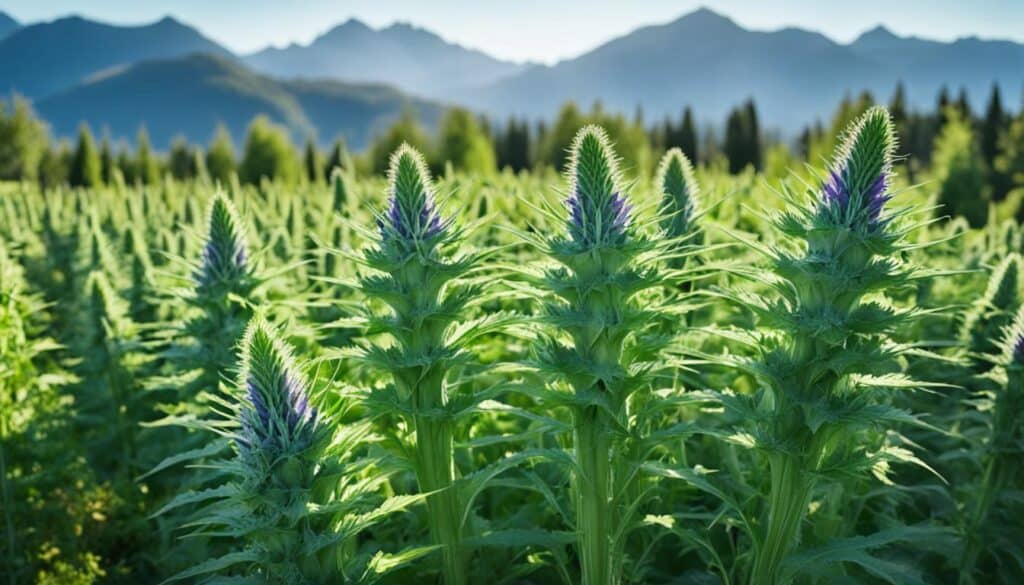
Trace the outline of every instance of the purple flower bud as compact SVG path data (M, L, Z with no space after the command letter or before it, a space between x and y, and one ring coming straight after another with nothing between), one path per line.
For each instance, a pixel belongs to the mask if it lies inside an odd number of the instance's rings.
M837 151L836 161L823 184L820 211L834 223L852 228L861 227L874 231L883 228L887 223L883 216L884 207L891 198L888 189L892 173L892 160L896 141L889 115L883 108L872 108L854 123L846 138Z
M307 386L292 361L289 348L277 339L268 325L258 318L250 324L243 341L243 356L242 379L251 408L243 411L240 444L265 448L286 448L290 445L308 439L318 420L318 413L309 403Z

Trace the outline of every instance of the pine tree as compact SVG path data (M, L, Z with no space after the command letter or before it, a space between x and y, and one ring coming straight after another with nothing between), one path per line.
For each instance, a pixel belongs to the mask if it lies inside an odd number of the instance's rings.
M181 180L187 180L195 177L194 158L192 150L183 136L178 136L173 139L168 156L168 170L174 178Z
M697 130L691 108L688 105L684 110L681 125L679 131L679 137L677 146L680 148L690 161L697 161L699 153L698 146Z
M303 160L304 158L304 170L307 181L313 184L319 184L323 182L324 178L323 170L315 141L311 138L307 138L304 149Z
M332 146L329 154L323 168L323 177L331 177L336 168L343 169L349 164L347 147L343 136L339 135L335 140Z
M116 160L110 142L109 137L105 132L101 141L99 159L100 157L101 177L104 184L112 184L114 180L114 170L116 167Z
M77 143L69 170L68 181L71 186L90 188L95 188L102 185L102 166L91 131L86 124L82 124L79 129Z

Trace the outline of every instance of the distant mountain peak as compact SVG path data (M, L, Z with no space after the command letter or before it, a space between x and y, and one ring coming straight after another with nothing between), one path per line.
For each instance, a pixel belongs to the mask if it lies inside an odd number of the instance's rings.
M888 28L882 24L879 24L863 33L854 41L855 43L864 42L883 42L897 40L901 38Z
M674 24L686 24L702 26L708 26L731 27L740 28L732 19L709 8L703 6L685 15L676 20Z
M21 26L19 22L5 12L0 11L0 38L7 36L10 33L20 28Z

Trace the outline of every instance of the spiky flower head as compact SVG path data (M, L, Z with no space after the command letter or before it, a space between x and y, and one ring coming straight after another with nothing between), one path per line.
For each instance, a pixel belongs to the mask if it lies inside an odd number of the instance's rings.
M1014 322L1004 330L1003 349L1003 364L1008 368L1024 369L1024 305L1018 310Z
M887 110L881 107L872 107L851 125L836 152L834 162L822 187L822 195L819 204L819 213L836 225L873 232L883 229L887 223L883 215L884 206L891 198L889 188L892 175L892 162L897 142L891 118Z
M194 280L200 288L217 286L222 283L235 281L248 275L250 270L247 247L241 221L233 204L223 193L217 193L212 200L208 216L208 232L206 242L203 248L200 264L194 274Z
M625 241L630 221L631 208L621 190L617 157L605 132L600 126L590 125L581 129L574 139L570 152L570 164L568 169L569 189L567 204L569 213L568 230L571 238L576 244L586 247L595 247L620 244Z
M989 281L984 297L987 308L993 308L1005 310L1011 310L1019 304L1019 270L1020 258L1018 254L1010 253L996 267Z
M662 197L661 208L661 224L667 235L674 237L685 236L691 231L694 217L698 211L699 189L691 162L679 148L672 148L664 156L659 164L655 184Z
M294 361L289 347L279 339L276 332L263 318L256 316L250 323L243 337L239 384L249 402L242 410L242 434L239 442L242 447L264 450L276 454L293 449L301 450L312 438L318 422L318 413L309 403L308 385Z
M413 247L419 242L430 243L447 230L449 223L442 219L436 208L434 188L425 162L421 154L410 145L403 143L391 156L388 177L388 207L386 213L377 220L383 242L400 244L407 248Z

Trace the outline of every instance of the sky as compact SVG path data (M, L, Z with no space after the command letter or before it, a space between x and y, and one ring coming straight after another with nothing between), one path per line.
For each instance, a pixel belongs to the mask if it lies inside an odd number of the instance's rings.
M550 63L577 56L610 39L646 25L667 22L704 5L726 15L745 27L765 31L792 25L819 31L840 42L849 42L862 32L882 23L898 34L948 40L970 35L1024 41L1024 0L858 0L854 2L791 0L619 0L429 0L176 0L168 3L145 0L0 0L0 9L23 23L52 19L72 14L117 24L142 24L169 15L194 26L211 38L240 53L252 52L270 45L304 44L352 16L378 28L401 20L432 30L446 39L508 60Z

